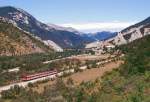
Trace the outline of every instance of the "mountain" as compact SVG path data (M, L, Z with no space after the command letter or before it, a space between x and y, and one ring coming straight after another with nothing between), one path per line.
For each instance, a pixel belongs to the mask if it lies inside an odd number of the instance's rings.
M129 43L135 40L143 37L150 34L150 17L149 17L144 20L138 23L126 28L123 30L117 33L116 35L112 36L112 38L105 39L105 41L101 42L95 41L97 42L91 43L86 45L86 48L96 47L103 46L110 44L113 45L111 44L116 45L121 45ZM106 38L108 34L106 32ZM99 38L99 35L98 36L96 35L97 38ZM102 39L103 37L100 36ZM104 35L103 33L102 35Z
M96 40L102 41L105 40L112 38L116 36L117 36L117 32L113 32L103 31L104 32L99 32L91 34L92 37Z
M91 40L88 41L75 32L70 31L65 29L60 29L60 27L57 27L53 25L48 25L43 23L39 21L31 15L25 11L21 9L16 8L9 6L5 7L0 7L0 17L3 17L8 19L12 21L13 24L25 31L29 32L35 36L39 37L41 39L45 42L51 41L57 45L58 45L63 48L81 47L82 46L87 42L90 42Z
M118 35L114 38L116 39L113 39L114 44L119 45L126 44L140 38L144 37L146 35L150 34L150 17L148 17L148 18L140 22L125 29L118 33Z
M16 27L12 24L3 19L0 19L0 56L6 55L7 56L21 55L35 53L42 53L49 52L53 51L52 48L49 47L44 44L44 43L32 36L30 35L32 34L27 33L20 29Z
M112 39L117 36L117 32L112 32L102 31L104 32L99 32L91 34L90 32L87 36L95 40L96 41L94 41L90 43L86 44L85 48L100 48L105 44L107 44L103 42L108 41Z

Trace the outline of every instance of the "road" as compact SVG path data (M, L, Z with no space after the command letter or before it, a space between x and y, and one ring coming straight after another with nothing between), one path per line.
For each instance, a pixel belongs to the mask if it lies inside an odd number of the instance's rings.
M40 81L48 79L56 78L57 76L55 75L50 75L52 76L48 76L36 79L28 81L15 83L13 84L8 85L0 87L0 93L5 90L7 90L16 85L20 86L25 87L30 83L34 83ZM57 73L58 77L59 76L63 76L65 72L66 73L74 73L74 69L69 69L67 70L66 70L62 72Z
M55 76L46 76L48 77L44 77L36 79L29 81L21 82L8 85L0 87L0 93L5 90L7 90L16 85L20 86L25 87L30 83L34 83L38 81L44 80L49 78L53 78Z
M36 83L34 82L45 80L45 79L56 78L56 75L51 75L52 76L48 76L36 79L30 81L20 82L8 85L0 87L0 93L5 90L7 90L16 85L20 86L25 87L30 83ZM70 70L66 70L62 72L59 72L57 75L59 76L63 76L64 73L74 73L74 69L68 69ZM101 62L96 63L99 65L99 64L103 64L111 62L111 60L107 60L109 61L104 61L100 63ZM82 67L78 68L84 70L88 68L84 66L80 66ZM53 61L57 61L61 59L57 59L55 60L50 60ZM50 63L50 61L48 62L44 62L46 63ZM73 58L71 57L66 57L69 58ZM67 59L65 58L64 58L62 59Z
M91 60L104 59L108 58L109 57L108 53L107 55L93 55L83 54L81 55L75 55L71 56L58 59L56 59L48 61L43 62L43 64L46 64L51 63L57 61L68 59L73 59L86 60Z

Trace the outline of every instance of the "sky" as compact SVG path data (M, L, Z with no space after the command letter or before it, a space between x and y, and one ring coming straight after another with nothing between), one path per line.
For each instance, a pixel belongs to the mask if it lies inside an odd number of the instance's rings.
M28 12L36 18L41 21L45 23L51 23L67 27L72 27L78 30L86 32L92 32L102 30L117 31L129 26L146 18L150 16L149 12L150 8L150 0L0 0L0 6L13 6L19 8L21 8Z

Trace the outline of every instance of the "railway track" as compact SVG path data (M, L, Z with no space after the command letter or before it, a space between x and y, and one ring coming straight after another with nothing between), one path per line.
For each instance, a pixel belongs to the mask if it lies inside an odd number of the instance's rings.
M66 73L74 73L75 71L75 69L69 69L61 72L57 72L59 73L48 76L43 77L31 80L19 82L4 86L0 87L0 93L5 90L11 89L10 88L15 86L16 85L20 86L25 87L30 83L34 83L40 81L48 79L53 79L57 77L58 75L58 77L61 76L62 76ZM115 58L107 60L100 62L98 62L97 65L106 64L112 62L114 59ZM88 69L86 68L88 67L82 66L80 67L79 68L79 69L84 70Z

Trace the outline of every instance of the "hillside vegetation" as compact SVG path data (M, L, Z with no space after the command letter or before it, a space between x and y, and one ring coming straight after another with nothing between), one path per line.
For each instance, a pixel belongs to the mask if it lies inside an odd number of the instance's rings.
M149 99L150 93L150 61L149 63L150 55L150 45L149 47L150 40L150 36L145 36L144 38L140 39L137 40L127 45L120 46L119 48L125 55L124 62L125 63L118 68L120 69L115 70L110 73L108 73L104 76L103 76L102 80L98 79L94 82L90 82L84 83L78 88L80 94L80 98L79 96L75 96L75 99L79 100L77 101L80 102L150 102L150 97Z
M149 47L150 40L150 36L144 36L146 37L137 40L127 45L123 45L118 48L125 54L124 60L124 64L119 67L119 69L115 70L110 73L108 73L104 76L103 76L102 80L98 79L94 82L91 82L83 83L78 89L81 95L80 99L79 96L74 98L81 100L77 102L102 102L150 102L150 97L149 99L150 93L150 61L149 63L150 55L150 45Z
M30 35L20 30L16 27L15 28L12 24L5 22L1 20L0 21L0 55L3 56L1 55L5 56L3 55L10 56L21 55L35 53L42 53L52 51L52 49L51 49L43 44L43 43L38 40L34 38Z
M93 82L84 82L80 84L82 85L76 86L75 86L72 80L70 79L69 78L66 84L60 79L58 79L55 85L45 87L45 88L44 92L40 94L32 90L31 86L34 87L30 84L30 90L27 90L23 88L20 88L16 86L8 91L4 91L2 94L2 98L1 101L4 102L21 102L19 101L26 102L150 102L150 66L150 61L149 63L150 55L150 45L149 47L150 40L150 36L146 36L143 38L135 41L127 45L124 45L118 48L125 54L124 60L124 64L119 67L118 69L104 75L102 79L97 79Z
M60 52L42 53L38 53L25 55L17 56L0 56L0 86L7 85L14 81L18 81L21 75L26 74L36 73L39 72L49 70L54 68L58 70L63 70L65 68L69 68L66 66L74 66L74 67L78 65L77 62L80 62L77 60L71 60L69 59L57 61L52 63L48 63L44 64L43 62L47 61L51 61L57 59L59 59L71 56L72 55L76 55L83 54L85 53L79 50L65 50L64 52ZM8 72L9 69L12 69L17 67L19 67L19 72Z

